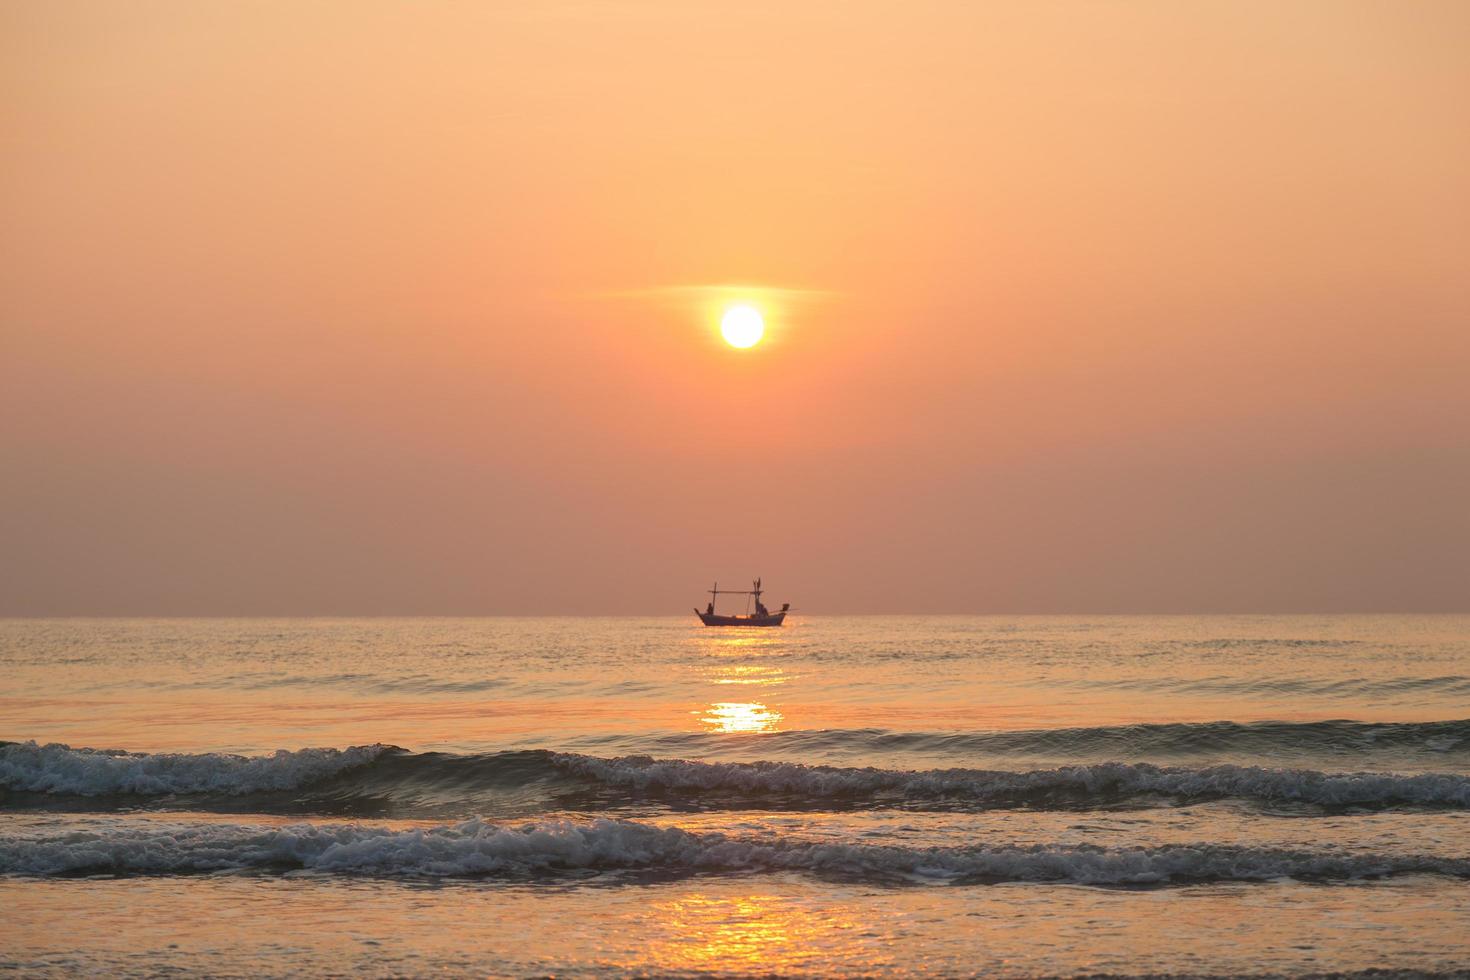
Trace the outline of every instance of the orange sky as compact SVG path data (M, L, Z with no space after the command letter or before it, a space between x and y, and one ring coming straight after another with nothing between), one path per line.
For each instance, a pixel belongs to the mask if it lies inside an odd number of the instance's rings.
M812 612L1466 610L1470 601L1470 6L1460 2L784 3L77 3L21 0L0 7L0 614L674 612L700 602L708 581L765 576L773 597ZM768 338L746 353L722 345L709 309L720 283L763 289Z

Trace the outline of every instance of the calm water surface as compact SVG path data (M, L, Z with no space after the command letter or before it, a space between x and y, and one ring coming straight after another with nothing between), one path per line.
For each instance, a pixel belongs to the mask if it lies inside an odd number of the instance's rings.
M0 620L0 964L30 974L201 972L224 975L477 973L494 975L841 974L1303 973L1388 968L1447 972L1470 959L1470 617L799 618L781 630L713 631L686 619L136 620Z

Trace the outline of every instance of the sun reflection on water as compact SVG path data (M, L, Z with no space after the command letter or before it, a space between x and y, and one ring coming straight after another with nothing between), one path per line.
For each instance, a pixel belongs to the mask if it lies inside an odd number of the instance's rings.
M661 968L670 970L777 973L824 956L827 941L854 924L812 915L798 903L782 896L758 894L730 899L696 893L656 904L657 919L673 934L667 939L657 943L651 952Z
M730 734L769 733L777 731L784 715L762 703L716 702L708 706L699 716L702 723L712 732Z
M691 667L711 685L765 688L770 689L796 680L796 676L774 662L774 658L790 651L779 630L758 629L754 630L715 631L699 630L690 635L697 652L691 660ZM714 734L766 734L780 731L784 716L783 712L762 701L712 701L690 712L705 731ZM710 698L720 696L711 690Z
M779 629L720 630L712 631L705 629L692 635L690 639L703 654L722 657L754 657L774 655L782 652L786 649Z
M757 665L719 665L712 673L712 683L724 685L756 685L763 686L785 684L790 678L782 668Z

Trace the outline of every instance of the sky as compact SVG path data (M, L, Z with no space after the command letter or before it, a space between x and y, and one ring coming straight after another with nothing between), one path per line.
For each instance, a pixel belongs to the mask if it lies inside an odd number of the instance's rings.
M771 598L810 613L1390 612L1470 610L1470 4L1454 1L868 2L259 2L10 0L0 18L0 615L682 614L710 587L763 576ZM767 336L747 351L722 343L717 318L736 300L762 309Z

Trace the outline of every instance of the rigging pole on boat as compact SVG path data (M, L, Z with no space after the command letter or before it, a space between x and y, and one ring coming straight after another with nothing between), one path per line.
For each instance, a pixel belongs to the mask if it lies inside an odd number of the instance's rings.
M781 626L791 603L784 603L779 611L773 613L765 606L761 598L763 591L761 577L753 580L751 590L719 590L717 579L710 590L711 600L704 611L695 608L696 614L706 626ZM715 606L719 594L743 594L747 596L747 605L744 615L721 615L716 613ZM755 608L752 613L751 606L752 597Z

